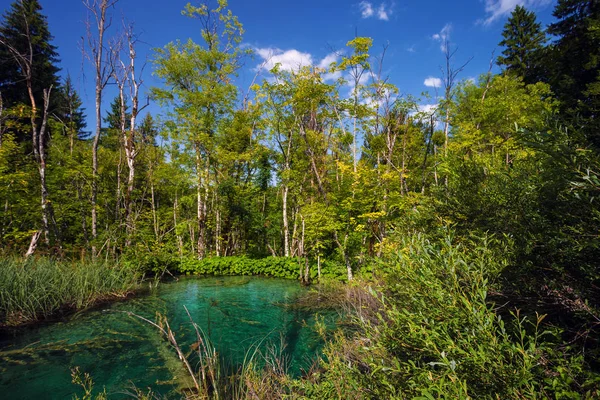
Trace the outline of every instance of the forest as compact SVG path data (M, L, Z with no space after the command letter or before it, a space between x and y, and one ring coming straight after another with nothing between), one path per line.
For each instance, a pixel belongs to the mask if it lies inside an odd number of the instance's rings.
M466 62L451 43L445 42L441 87L434 107L421 107L419 99L402 93L386 75L386 50L369 37L350 37L338 60L325 67L312 65L289 69L276 65L246 88L236 85L237 74L253 51L243 44L244 26L225 0L188 4L181 13L198 24L198 37L157 48L148 64L135 55L141 39L133 24L124 24L115 34L117 0L82 0L89 16L81 55L93 70L95 109L85 110L72 78L61 76L60 58L40 0L16 0L4 10L0 23L0 329L10 336L36 324L117 299L135 297L142 288L187 275L251 275L294 280L308 287L302 307L340 312L342 320L335 329L320 328L324 347L311 368L293 377L274 358L221 376L208 351L197 366L178 353L196 384L182 398L435 399L600 398L600 12L599 0L557 0L551 25L542 26L534 12L518 5L506 21L488 72L472 80L461 75ZM73 371L73 391L87 399L107 397L106 390L93 385L94 376ZM154 322L174 350L180 351L167 322L159 318ZM152 73L162 84L148 88L143 76ZM11 369L8 356L0 345L0 367ZM147 399L160 395L142 388L134 396ZM161 110L157 113L146 112L150 103ZM116 94L104 108L107 93Z

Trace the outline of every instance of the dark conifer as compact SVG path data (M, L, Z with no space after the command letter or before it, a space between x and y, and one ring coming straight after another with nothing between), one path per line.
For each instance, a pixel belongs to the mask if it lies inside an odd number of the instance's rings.
M600 0L559 0L553 14L558 20L549 26L548 32L556 36L557 40L552 50L546 58L544 63L553 66L550 82L555 93L559 99L564 112L580 125L588 139L596 148L600 150Z
M0 64L0 88L7 107L20 103L30 105L26 84L22 76L22 72L8 46L12 47L21 54L30 54L28 35L31 40L33 57L32 66L32 81L33 91L37 104L43 104L43 90L52 86L56 89L59 84L58 72L61 70L57 67L59 60L56 46L51 44L53 38L49 31L46 17L41 13L42 7L37 0L16 0L3 16L0 26Z
M502 35L504 39L499 44L505 47L501 56L498 57L497 62L500 66L504 66L508 71L522 77L526 83L533 83L540 80L539 73L540 73L539 62L540 55L546 41L546 36L540 25L537 21L535 13L528 11L523 6L517 6L512 13L504 28Z

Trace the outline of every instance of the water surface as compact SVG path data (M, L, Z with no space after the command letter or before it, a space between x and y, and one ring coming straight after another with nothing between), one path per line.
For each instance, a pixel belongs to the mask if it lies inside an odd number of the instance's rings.
M188 352L196 336L183 306L188 309L195 322L208 334L223 361L234 367L242 362L249 349L259 342L262 349L284 343L283 353L289 364L289 371L296 375L310 366L320 348L321 343L313 328L314 315L286 307L300 290L304 290L296 281L251 277L181 278L179 282L161 284L157 290L147 295L78 314L66 320L22 332L16 338L0 341L0 397L10 399L70 398L75 394L82 395L81 390L71 383L71 367L78 366L93 377L96 392L104 387L111 398L126 398L134 385L141 389L150 387L156 392L171 398L180 398L179 390L190 383L174 351L151 325L119 311L130 311L155 322L157 312L167 316L171 327L184 352Z

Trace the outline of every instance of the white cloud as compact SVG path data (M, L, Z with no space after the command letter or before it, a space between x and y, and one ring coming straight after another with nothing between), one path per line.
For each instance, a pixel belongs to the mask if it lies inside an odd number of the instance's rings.
M425 86L430 87L439 88L442 86L442 82L440 78L433 77L429 77L425 79L424 84Z
M361 10L361 14L362 18L368 18L374 15L374 11L372 4L372 3L366 1L362 1L358 4Z
M360 76L358 80L358 84L361 85L366 85L370 79L370 75L366 72L365 72L360 75ZM349 88L354 88L355 84L355 78L349 73L345 76L345 80L347 81L347 86L351 87Z
M416 51L414 44L413 46L408 47L406 50L411 53L415 53Z
M337 62L340 56L336 53L331 53L327 55L319 62L318 66L319 68L328 69L332 63Z
M449 23L444 26L440 32L433 35L432 38L434 40L440 42L440 49L443 53L447 51L447 45L450 39L450 33L452 29L452 25Z
M438 103L434 103L430 104L421 104L417 105L417 110L410 112L410 115L424 122L429 120L430 117L437 112L439 105ZM437 121L436 124L437 126Z
M355 77L353 77L351 73L347 73L344 75L344 79L346 83L346 87L348 88L348 97L353 97L355 93L356 88L355 81ZM365 72L359 77L358 81L358 85L359 85L363 86L368 84L370 79L370 75L366 72Z
M280 68L287 71L296 70L303 66L308 66L313 64L312 55L308 53L304 53L294 49L284 51L277 48L259 48L254 51L263 59L263 63L256 69L263 68L270 71L276 64L280 64Z
M276 64L280 64L280 69L287 71L294 71L306 66L315 66L314 57L309 53L302 52L295 49L283 50L276 48L266 47L268 48L256 48L255 51L263 60L261 64L254 69L270 71ZM331 64L338 61L340 55L335 53L328 54L315 65L326 71L328 70ZM325 72L322 76L325 81L335 81L342 76L342 71L333 71L335 72Z
M335 81L339 79L342 75L342 72L340 71L337 71L329 73L324 73L322 76L324 81Z
M418 111L422 113L430 115L436 111L439 105L439 104L435 103L437 104L426 104L418 105Z
M340 56L336 53L331 53L327 55L319 62L318 67L324 69L325 71L329 70L331 64L338 61ZM326 72L322 75L324 80L325 81L334 81L338 79L342 76L342 71L335 71L333 72Z
M391 13L390 10L386 10L385 5L385 3L382 3L379 7L377 12L377 16L379 20L389 21L389 17L388 13Z
M389 21L389 18L392 13L392 7L388 7L385 2L381 3L378 7L375 8L373 3L366 1L361 1L358 5L360 9L361 13L361 17L364 19L372 17L375 17L380 20L385 21Z
M397 92L391 90L386 88L382 89L379 98L375 98L370 96L366 98L364 98L359 102L363 105L366 105L375 109L384 109L389 107L397 100L398 96ZM352 93L349 94L352 95Z
M518 5L524 6L528 8L534 8L544 6L552 3L552 0L485 0L485 6L486 18L477 22L487 25L512 12L514 8Z

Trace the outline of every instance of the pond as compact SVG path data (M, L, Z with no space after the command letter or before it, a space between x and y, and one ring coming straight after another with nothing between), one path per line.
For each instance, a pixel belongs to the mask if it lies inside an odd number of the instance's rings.
M146 295L77 314L66 320L19 332L17 336L0 340L0 392L3 399L71 398L74 393L82 395L81 390L71 382L71 368L76 366L93 377L95 392L105 387L110 399L129 398L134 384L139 390L151 387L154 392L169 398L181 398L179 390L189 384L183 365L157 329L148 323L120 311L129 311L154 321L158 312L166 316L182 350L187 353L195 340L195 333L184 308L188 309L193 319L209 337L223 362L235 369L242 363L247 352L259 343L262 350L285 343L282 352L288 363L290 374L296 375L309 368L319 351L322 343L314 329L315 316L308 312L286 307L303 288L297 282L284 280L253 277L182 278L177 282L161 284L158 289Z

